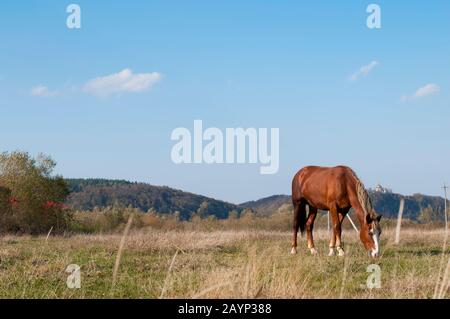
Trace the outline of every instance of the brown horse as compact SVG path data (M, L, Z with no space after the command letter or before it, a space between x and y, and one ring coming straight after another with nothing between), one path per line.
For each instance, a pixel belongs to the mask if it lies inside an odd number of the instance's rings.
M353 170L346 166L328 167L309 166L301 169L294 177L292 183L292 199L294 207L293 236L291 253L295 255L297 244L297 234L299 227L302 235L306 227L308 247L312 254L316 254L313 238L313 228L318 209L323 210L328 210L332 220L333 230L329 246L329 256L333 256L336 248L339 256L346 254L342 248L341 235L341 224L351 207L355 211L360 224L360 238L370 256L378 257L380 253L380 239L381 230L379 222L382 216L378 216L373 208L370 198L364 186ZM306 206L309 205L309 213L307 217Z

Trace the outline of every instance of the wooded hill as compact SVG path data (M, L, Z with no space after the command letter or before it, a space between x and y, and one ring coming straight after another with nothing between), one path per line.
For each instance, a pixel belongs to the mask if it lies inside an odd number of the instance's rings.
M444 200L442 197L430 196L419 194L415 194L411 196L406 196L394 193L382 193L373 191L369 191L375 210L380 214L388 218L396 218L398 214L401 198L405 198L405 205L403 215L403 217L408 219L417 220L422 212L425 210L429 210L431 215L431 219L443 219L444 204ZM266 198L258 199L260 200L242 203L239 207L251 208L264 215L271 215L280 207L284 205L288 205L292 206L291 201L291 197L287 195L275 195Z
M150 184L130 182L122 180L88 179L67 179L70 194L66 203L75 209L82 210L92 210L97 207L100 208L116 205L129 206L140 209L144 212L151 210L155 212L164 214L179 212L181 219L189 219L193 214L197 214L203 217L213 215L220 219L227 218L229 213L234 210L242 211L237 205L195 194L178 190L164 186L155 186Z
M227 218L230 212L235 211L238 215L245 209L250 209L261 215L266 216L276 213L282 205L291 205L290 195L276 195L254 201L246 202L238 205L164 186L156 186L144 183L139 183L122 180L90 179L66 179L71 193L66 203L77 210L92 210L97 207L102 208L115 205L131 206L146 212L150 210L163 214L179 212L181 219L187 219L196 214L205 217L212 215L220 219ZM405 198L404 218L417 220L422 211L427 208L437 213L438 216L443 216L444 198L417 194L408 196L392 193L382 193L370 191L370 195L377 212L389 218L396 218L401 198Z

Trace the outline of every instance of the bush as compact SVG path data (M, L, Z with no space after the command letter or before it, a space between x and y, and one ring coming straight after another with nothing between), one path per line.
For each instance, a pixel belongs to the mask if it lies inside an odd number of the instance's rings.
M2 189L0 197L1 231L6 232L34 234L47 233L50 229L57 233L66 230L70 222L70 213L68 208L63 204L68 194L67 185L61 176L52 176L53 170L56 164L52 159L44 155L40 155L36 158L32 158L28 153L20 152L15 152L9 153L5 152L0 154L0 186Z

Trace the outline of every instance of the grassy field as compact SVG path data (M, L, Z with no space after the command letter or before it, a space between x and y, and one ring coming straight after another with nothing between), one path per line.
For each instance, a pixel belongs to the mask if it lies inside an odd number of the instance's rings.
M375 261L370 260L366 255L354 230L346 230L343 235L347 257L327 257L327 232L319 229L315 234L319 256L308 255L304 238L300 239L298 255L290 255L290 232L250 231L159 231L148 229L131 232L126 238L115 285L113 285L113 271L122 235L92 235L64 237L23 237L7 236L0 239L0 297L5 298L331 298L433 298L436 288L441 291L440 297L449 298L449 249L443 254L444 231L434 230L403 229L401 244L397 246L393 244L393 230L387 229L383 231L382 257ZM69 263L81 266L81 289L67 289L66 280L68 275L65 271ZM365 271L372 262L381 267L381 288L370 289L366 287L367 277L371 274ZM444 280L445 268L448 272Z

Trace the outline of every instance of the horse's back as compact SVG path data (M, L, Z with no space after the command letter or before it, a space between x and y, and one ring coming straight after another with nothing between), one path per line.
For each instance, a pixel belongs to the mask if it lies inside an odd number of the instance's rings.
M348 166L340 165L334 167L312 166L308 166L304 167L298 171L294 177L294 180L297 179L300 181L310 178L312 178L318 175L327 176L334 176L334 177L347 175L351 174L352 170Z
M292 182L292 199L294 202L299 200L306 199L315 202L327 202L330 198L339 199L347 193L347 187L353 171L347 166L340 165L333 167L309 166L304 167L297 172Z

